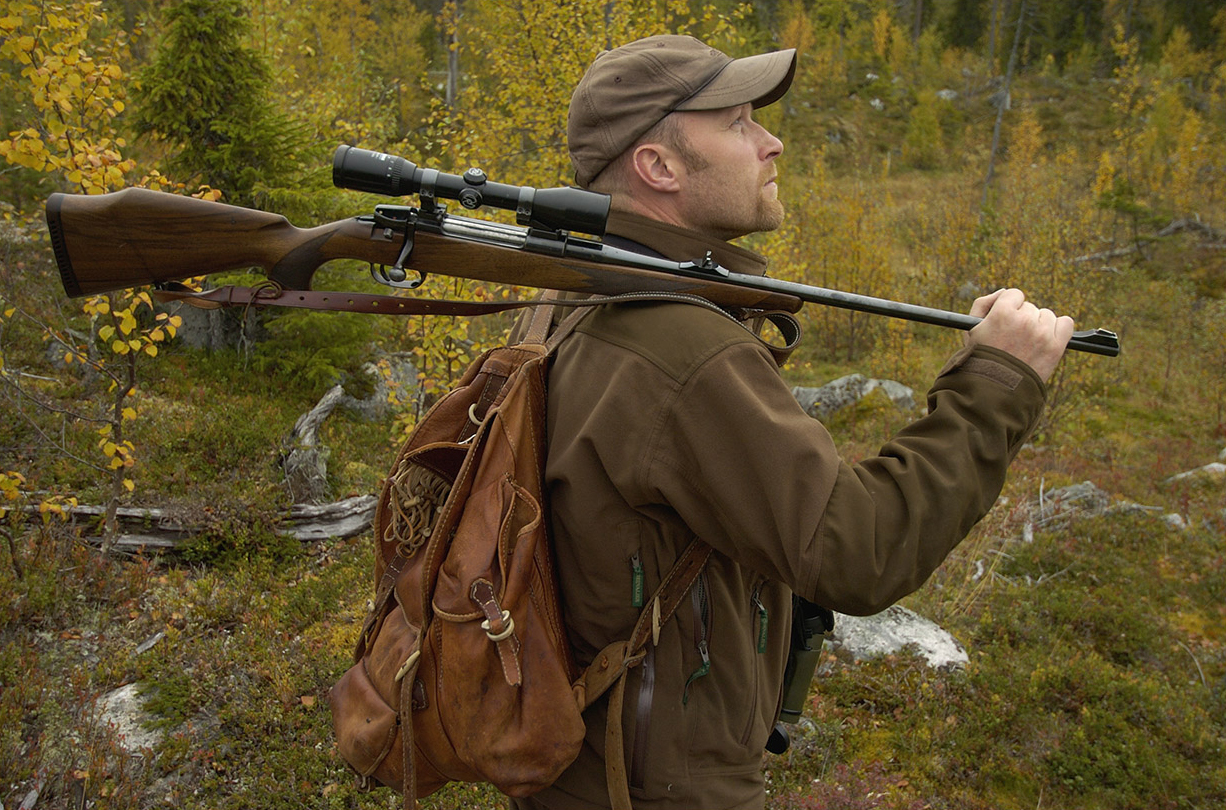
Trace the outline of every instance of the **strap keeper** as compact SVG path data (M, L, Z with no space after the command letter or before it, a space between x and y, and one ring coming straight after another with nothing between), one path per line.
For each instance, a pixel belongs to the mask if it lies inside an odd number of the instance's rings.
M513 634L514 630L514 623L509 611L505 609L501 611L501 621L505 628L497 634L491 632L491 622L487 619L482 621L480 625L492 642L500 642L505 640Z

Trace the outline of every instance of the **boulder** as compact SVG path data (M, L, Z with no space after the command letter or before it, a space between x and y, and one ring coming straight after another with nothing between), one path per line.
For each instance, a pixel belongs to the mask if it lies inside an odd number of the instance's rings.
M137 683L130 683L104 695L98 700L97 709L100 722L105 726L109 726L115 732L119 745L130 754L139 754L145 750L154 748L162 739L161 731L147 729L145 724L154 719L144 708Z
M969 659L965 649L952 635L930 620L902 606L895 605L876 615L863 617L835 613L835 627L829 642L831 651L844 660L857 662L876 657L897 653L907 648L913 649L933 668L963 668Z
M792 388L792 394L808 414L818 419L825 419L838 410L859 401L873 391L879 389L901 410L914 410L916 406L913 389L894 381L868 378L860 374L851 374L816 388L798 387Z
M1226 463L1214 462L1195 469L1176 474L1165 479L1164 483L1168 484L1180 481L1217 481L1226 477Z

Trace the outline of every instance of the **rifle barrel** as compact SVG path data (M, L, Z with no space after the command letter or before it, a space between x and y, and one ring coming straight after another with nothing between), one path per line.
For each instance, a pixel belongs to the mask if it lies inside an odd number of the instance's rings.
M729 272L717 266L704 266L690 262L680 263L656 260L604 245L594 249L581 242L574 248L568 248L567 254L615 265L635 264L647 259L650 268L689 278L716 281L769 293L791 296L806 302L968 331L981 322L981 318L966 314L767 277ZM1067 349L1111 357L1118 356L1120 347L1117 334L1104 328L1074 332Z
M729 282L742 283L759 289L793 295L808 302L968 331L983 320L974 316L918 305L769 278L730 274ZM1067 347L1072 350L1112 357L1119 355L1120 348L1117 334L1104 328L1074 332Z

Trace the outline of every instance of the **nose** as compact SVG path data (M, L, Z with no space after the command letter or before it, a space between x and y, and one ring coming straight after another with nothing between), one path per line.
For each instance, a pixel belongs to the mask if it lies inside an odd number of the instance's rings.
M783 142L760 124L754 123L760 131L759 136L760 143L759 152L763 161L769 161L779 156L783 150Z

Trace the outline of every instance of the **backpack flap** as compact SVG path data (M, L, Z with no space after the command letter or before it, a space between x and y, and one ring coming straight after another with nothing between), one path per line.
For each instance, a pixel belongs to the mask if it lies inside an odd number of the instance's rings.
M402 613L392 600L391 608L376 621L369 636L372 640L362 656L329 692L338 749L346 761L359 773L364 783L371 778L382 784L400 788L402 779L399 765L402 759L398 719L401 691L396 675L418 646L418 632L407 624Z

